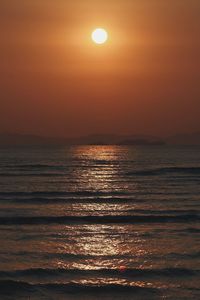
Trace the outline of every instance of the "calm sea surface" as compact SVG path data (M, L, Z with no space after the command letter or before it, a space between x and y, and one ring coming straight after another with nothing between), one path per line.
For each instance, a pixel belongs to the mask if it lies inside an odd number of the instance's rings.
M0 299L116 299L200 299L200 151L200 147L142 147L108 146L75 146L77 147L31 148L4 148L0 150Z

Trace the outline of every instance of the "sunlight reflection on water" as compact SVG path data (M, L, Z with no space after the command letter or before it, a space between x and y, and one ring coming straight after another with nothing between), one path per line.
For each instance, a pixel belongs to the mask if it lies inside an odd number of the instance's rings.
M175 149L150 147L145 148L110 146L78 146L67 148L60 148L47 151L41 150L23 153L15 152L17 165L13 166L12 152L0 154L4 157L0 162L0 172L8 175L2 178L0 195L1 201L0 219L10 221L0 226L1 258L1 271L9 271L13 272L8 278L23 282L72 283L101 286L115 284L121 286L168 288L180 288L179 293L187 286L185 299L189 299L189 288L194 288L198 285L199 255L199 240L198 236L200 228L196 218L187 221L187 215L199 214L199 171L191 169L190 161L200 161L199 152L193 149L190 153L188 148L181 152ZM183 169L182 169L184 157L189 157ZM9 175L11 185L7 182ZM14 168L15 175L11 176ZM138 219L138 215L143 217ZM183 219L178 218L183 215Z

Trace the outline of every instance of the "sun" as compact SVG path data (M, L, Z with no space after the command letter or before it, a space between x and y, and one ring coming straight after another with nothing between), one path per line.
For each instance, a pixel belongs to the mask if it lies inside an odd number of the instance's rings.
M108 34L106 30L102 28L98 28L93 31L91 36L94 43L98 44L102 44L106 43L106 42L108 39Z

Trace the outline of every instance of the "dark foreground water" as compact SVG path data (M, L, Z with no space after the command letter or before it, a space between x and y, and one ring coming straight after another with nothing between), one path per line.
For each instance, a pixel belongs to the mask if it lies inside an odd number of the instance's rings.
M81 147L59 148L0 149L0 299L102 299L200 299L200 185L200 147L149 147L85 146Z

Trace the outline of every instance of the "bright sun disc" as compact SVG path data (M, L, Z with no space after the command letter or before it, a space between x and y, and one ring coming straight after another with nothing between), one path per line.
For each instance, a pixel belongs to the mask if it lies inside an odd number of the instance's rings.
M97 44L103 44L107 41L108 37L108 35L106 31L107 30L105 30L101 28L98 28L94 30L92 34L92 40Z

